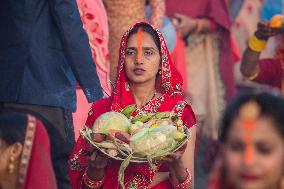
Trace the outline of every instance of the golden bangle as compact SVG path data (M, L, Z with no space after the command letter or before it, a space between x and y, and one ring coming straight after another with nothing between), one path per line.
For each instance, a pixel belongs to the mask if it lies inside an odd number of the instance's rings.
M104 183L104 178L101 180L92 180L88 177L87 172L88 169L87 168L83 175L83 180L84 184L90 188L95 189L100 188Z
M249 45L248 45L250 49L256 52L260 52L265 49L267 42L266 40L262 40L258 39L254 34L250 39L249 41Z
M257 65L256 70L256 72L250 76L246 77L248 80L253 80L257 78L259 74L260 70L259 65Z
M185 180L181 183L175 183L173 180L171 176L170 176L169 180L174 189L187 189L191 187L192 181L192 177L188 169L186 168L185 170L187 174L187 176Z

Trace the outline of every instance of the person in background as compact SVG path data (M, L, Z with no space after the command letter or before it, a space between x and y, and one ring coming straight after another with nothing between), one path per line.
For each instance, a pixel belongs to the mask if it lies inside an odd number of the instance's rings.
M236 1L232 0L227 0L228 2L228 6L232 19L234 19L238 16L239 12L242 7L243 3L244 5L245 0L240 0Z
M3 189L57 189L55 176L52 165L50 151L50 144L48 135L46 129L38 119L30 115L17 112L11 112L0 115L0 188Z
M106 112L113 111L119 112L128 105L137 104L137 109L131 116L146 113L152 113L168 111L176 113L182 120L185 126L189 128L191 135L186 147L184 153L179 152L168 159L172 160L164 164L159 164L156 172L151 170L148 163L130 163L125 172L124 183L127 188L151 188L155 189L186 188L193 187L194 169L195 126L196 121L192 109L182 97L182 79L180 74L175 67L172 62L165 42L160 31L149 24L142 22L134 25L124 34L121 41L120 54L116 86L111 96L107 98L103 98L93 104L86 123L87 127L92 128L94 123L99 116ZM71 184L73 189L83 188L84 189L91 188L90 183L96 186L95 188L103 188L108 189L119 188L118 178L118 174L121 161L106 158L96 150L86 141L80 136L70 156L70 166L69 173ZM138 51L137 32L141 27L141 59L138 58Z
M284 79L283 81L284 75L284 55L283 36L281 43L280 42L274 58L260 59L261 52L265 49L267 41L271 36L280 35L284 36L284 28L275 29L271 29L267 23L259 23L258 28L255 33L251 38L248 46L243 55L241 66L241 73L247 78L252 81L253 81L271 86L281 90L281 93L284 94Z
M103 0L104 2L107 13L109 26L109 41L110 63L110 78L112 83L114 83L116 78L116 74L117 62L119 56L118 52L119 44L121 37L128 28L134 23L144 21L146 20L146 9L145 11L146 0ZM165 4L164 0L149 0L149 4L151 7L151 22L155 27L160 28L162 25L163 18L165 10Z
M202 128L208 137L217 139L218 126L218 121L225 104L225 99L229 99L234 95L236 91L234 83L233 68L233 55L230 37L230 17L225 0L205 0L195 1L181 0L177 4L175 0L166 0L166 14L171 17L173 23L180 34L187 44L186 49L186 62L188 90L188 94L191 98L191 102L194 112L196 113L198 122L202 122Z
M108 23L106 11L104 7L103 0L77 0L79 11L84 28L88 36L91 49L94 61L96 65L97 73L102 87L104 92L108 95L110 95L111 91L109 79L110 70L109 63L109 55L108 46L109 36Z
M109 34L108 27L107 16L104 5L102 0L77 0L80 16L85 30L88 36L93 58L95 63L98 76L105 95L111 95L110 76L110 70L109 55L108 46ZM77 109L75 113L73 113L74 128L75 134L75 139L77 139L79 135L79 131L83 126L87 117L87 114L90 109L91 105L86 99L82 89L78 84L76 89L77 101Z
M217 142L219 125L219 121L226 102L236 93L233 71L234 54L233 47L231 43L230 32L231 22L226 0L201 0L197 1L191 0L179 0L178 4L175 0L166 0L166 13L171 19L176 28L177 32L180 33L186 44L185 54L187 78L188 90L186 94L193 109L197 117L197 123L198 123L195 158L195 189L204 189L208 174L217 152Z
M284 116L284 101L283 97L274 95L267 93L261 93L259 94L245 94L237 98L228 106L223 118L221 126L220 138L221 146L220 158L216 162L206 189L284 189Z
M78 9L77 4L75 0L29 0L25 1L0 1L0 22L4 27L0 27L0 113L16 110L34 115L40 119L48 131L51 143L51 155L59 189L71 188L67 173L67 160L74 143L74 131L73 127L72 114L76 109L76 79L82 88L89 102L93 102L102 96L102 91L88 42L87 36L82 26Z

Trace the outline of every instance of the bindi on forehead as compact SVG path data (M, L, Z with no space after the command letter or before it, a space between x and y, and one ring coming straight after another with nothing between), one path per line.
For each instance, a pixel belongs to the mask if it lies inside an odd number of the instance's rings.
M137 52L138 50L137 54L138 52L138 58L137 56L138 62L141 62L141 57L142 43L142 30L143 29L139 28L137 34Z

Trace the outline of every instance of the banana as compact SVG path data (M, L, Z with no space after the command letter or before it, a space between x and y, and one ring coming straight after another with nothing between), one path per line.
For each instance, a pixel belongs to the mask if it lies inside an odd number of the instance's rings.
M153 119L163 119L168 118L172 115L171 114L170 112L160 112L156 113L153 117Z
M117 149L117 147L113 142L109 141L103 141L99 143L97 143L98 148L99 147L109 149Z
M131 122L134 123L138 121L145 123L146 122L150 120L153 116L154 115L149 114L145 114L143 115L138 115L133 118L132 118Z
M128 118L130 118L130 117L135 110L137 109L137 105L135 104L131 105L129 105L124 108L121 112L123 114Z

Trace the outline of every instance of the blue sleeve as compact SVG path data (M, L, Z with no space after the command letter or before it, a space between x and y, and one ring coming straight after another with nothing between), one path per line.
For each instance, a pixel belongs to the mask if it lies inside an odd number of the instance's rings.
M78 9L77 5L76 0L49 0L49 3L52 14L59 29L64 50L67 58L74 74L79 84L82 88L87 98L88 102L93 102L102 97L102 90L98 76L96 70L96 68L91 52L87 36L83 28Z

